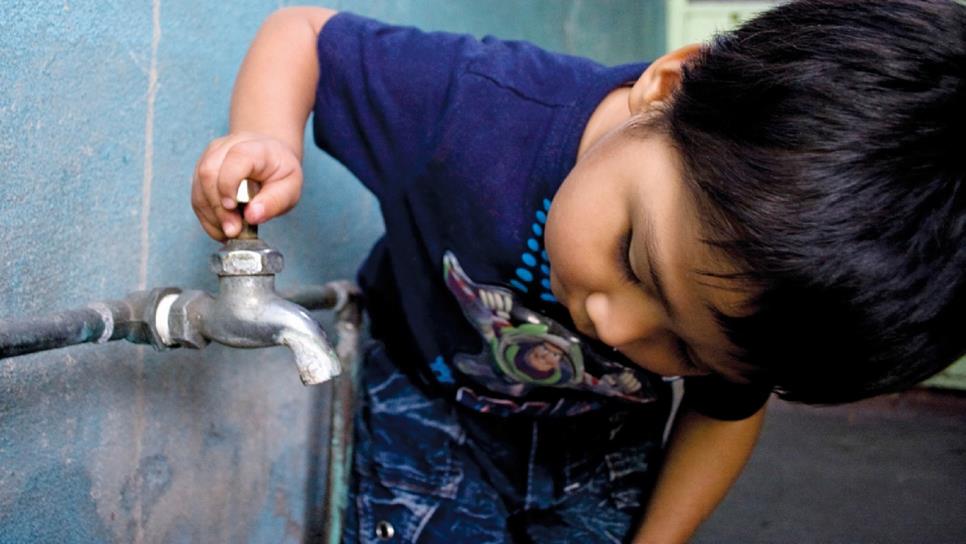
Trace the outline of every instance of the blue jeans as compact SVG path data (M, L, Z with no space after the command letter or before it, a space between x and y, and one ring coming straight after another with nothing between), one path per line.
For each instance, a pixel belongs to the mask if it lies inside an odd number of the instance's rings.
M670 402L659 402L646 407L560 418L503 417L473 412L418 387L391 362L383 346L375 341L365 350L361 389L361 408L355 421L356 437L344 542L469 543L616 543L629 541L638 525L661 459L661 438Z

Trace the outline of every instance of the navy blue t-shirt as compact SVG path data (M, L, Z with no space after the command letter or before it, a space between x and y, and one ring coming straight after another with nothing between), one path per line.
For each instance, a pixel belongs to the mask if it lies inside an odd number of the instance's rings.
M569 415L618 406L643 406L668 396L667 384L606 346L576 333L566 309L549 292L550 263L543 246L543 228L554 194L574 164L582 131L596 106L613 88L634 83L646 64L605 67L587 59L547 52L528 43L423 31L389 25L344 12L329 21L317 40L320 70L313 125L316 143L350 169L378 198L387 230L359 271L359 282L365 294L373 336L383 341L399 367L453 396L453 400L480 412L542 416ZM762 405L768 393L707 378L694 385L703 392L691 403L706 414L731 420L749 415Z

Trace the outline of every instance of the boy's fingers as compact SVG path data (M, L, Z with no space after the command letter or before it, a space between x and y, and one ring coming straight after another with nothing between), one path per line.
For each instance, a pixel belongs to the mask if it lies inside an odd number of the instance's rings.
M297 158L283 143L249 134L239 141L240 136L213 140L205 151L196 166L192 189L192 204L207 233L217 240L237 236L241 229L241 218L236 209L236 196L239 184L245 178L262 181L263 187L246 210L246 218L250 223L258 224L289 211L299 199L302 182L301 169Z
M259 192L245 210L245 219L252 224L259 224L290 211L295 205L299 199L302 185L301 170L287 177L280 180L264 184Z
M236 211L226 210L220 207L214 210L221 229L227 237L232 238L238 235L241 230L241 221L240 216Z
M205 231L213 238L218 241L222 241L226 238L222 228L222 224L219 220L214 210L209 205L207 199L204 195L201 185L196 179L192 186L192 193L191 198L192 208Z
M191 203L192 207L199 219L215 224L217 219L204 193L202 184L196 175L192 183L191 192Z
M214 216L215 225L219 226L225 236L232 238L240 232L241 226L241 221L238 213L225 208L225 204L230 204L234 208L234 199L226 199L219 191L218 178L225 169L225 165L229 158L227 154L230 150L227 145L217 149L206 159L202 167L205 171L199 173L201 191L203 192L209 210ZM212 173L215 169L214 164L218 165L216 173Z
M242 179L249 178L256 180L268 180L274 173L274 166L267 168L270 151L264 141L254 140L236 143L226 150L217 178L217 191L221 205L230 209L234 208L238 188Z
M218 190L218 177L224 158L224 152L217 149L214 153L206 156L200 161L196 171L194 185L200 188L201 193L207 206L213 210L220 208L225 204Z
M195 208L194 210L202 227L209 236L218 241L222 241L226 238L221 224L210 210L210 208Z
M201 226L209 236L215 240L220 242L224 242L227 238L221 229L216 227L209 223L205 221L201 221Z
M240 217L237 212L226 210L219 206L213 207L209 204L209 200L204 194L204 186L196 181L192 187L192 207L206 231L214 238L220 241L226 237L232 237L240 233Z
M207 215L198 214L202 226L208 234L218 241L223 241L227 238L232 238L238 235L241 229L239 214L222 209L220 209L217 214Z

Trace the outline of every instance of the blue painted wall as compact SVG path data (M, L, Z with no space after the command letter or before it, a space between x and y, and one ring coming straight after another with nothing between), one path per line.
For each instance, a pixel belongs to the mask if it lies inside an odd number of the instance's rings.
M207 256L218 247L198 227L188 204L190 177L197 156L208 140L224 133L230 90L236 69L262 18L285 2L241 0L228 3L191 0L4 0L0 5L0 201L0 318L15 319L124 296L129 291L167 285L215 290L215 279L207 270ZM325 420L327 387L302 388L288 353L277 349L242 351L213 346L201 352L179 350L161 353L125 343L81 346L0 361L0 542L293 542L302 540L308 499L318 484L309 480L310 467L325 456L316 449L319 422ZM664 44L663 2L632 0L489 0L375 0L328 4L389 20L432 28L527 39L556 50L589 55L610 64L654 56ZM375 202L335 162L309 151L303 204L293 213L263 228L262 236L286 255L287 267L278 280L282 287L350 276L382 228Z

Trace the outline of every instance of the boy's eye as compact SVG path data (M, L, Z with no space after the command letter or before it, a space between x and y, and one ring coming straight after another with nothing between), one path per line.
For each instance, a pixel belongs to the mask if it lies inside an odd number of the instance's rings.
M625 280L633 284L641 284L633 270L630 260L630 253L631 231L627 231L621 238L618 247L617 261L620 266L620 270Z
M634 271L630 262L630 244L632 235L632 231L627 231L621 238L618 247L617 261L619 265L621 274L627 282L640 287L646 291L645 287ZM678 338L676 347L678 352L679 358L684 366L690 371L696 371L699 373L708 373L700 366L699 366L691 355L688 347L682 339Z

